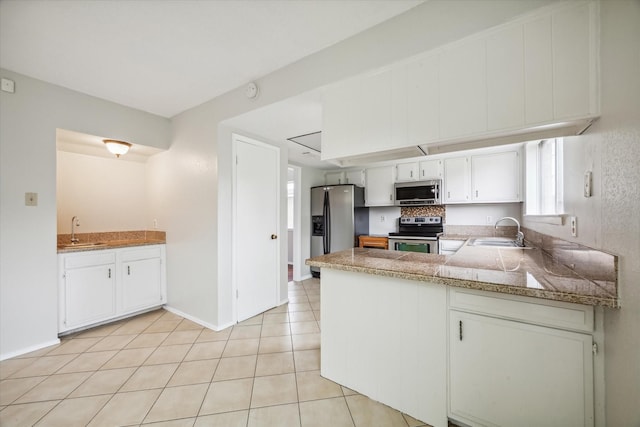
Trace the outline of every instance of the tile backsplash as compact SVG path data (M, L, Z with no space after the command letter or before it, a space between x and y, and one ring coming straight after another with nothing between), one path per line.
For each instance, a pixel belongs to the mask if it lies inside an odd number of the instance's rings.
M446 214L444 205L437 206L427 206L405 207L401 207L401 216L406 217L427 216L431 216L442 217L444 222L446 222L445 217Z

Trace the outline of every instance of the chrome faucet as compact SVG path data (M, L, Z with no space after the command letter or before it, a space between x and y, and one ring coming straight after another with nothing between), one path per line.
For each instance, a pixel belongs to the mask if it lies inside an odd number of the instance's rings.
M76 226L80 226L79 218L77 216L73 216L71 222L71 243L78 243L79 239L75 237L75 228Z
M517 227L516 244L516 245L520 247L524 247L524 235L521 231L520 228L520 224L518 220L512 217L504 217L495 222L495 229L497 229L498 223L499 223L504 220L511 220L516 223Z

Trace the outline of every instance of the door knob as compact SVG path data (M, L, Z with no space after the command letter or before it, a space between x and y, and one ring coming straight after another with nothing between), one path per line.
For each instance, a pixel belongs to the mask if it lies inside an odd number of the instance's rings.
M271 237L272 240L276 239L279 237L275 234L272 234Z

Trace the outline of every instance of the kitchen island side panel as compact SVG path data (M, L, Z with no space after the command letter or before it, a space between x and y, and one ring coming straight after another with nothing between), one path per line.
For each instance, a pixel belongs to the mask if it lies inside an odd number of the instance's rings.
M435 427L447 425L446 381L447 307L446 287L422 282L323 268L321 279L321 310L323 314L321 337L321 372L322 376L410 415Z

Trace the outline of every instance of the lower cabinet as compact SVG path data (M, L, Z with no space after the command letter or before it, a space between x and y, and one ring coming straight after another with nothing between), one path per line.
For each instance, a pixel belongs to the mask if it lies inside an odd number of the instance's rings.
M130 312L146 308L150 306L157 305L164 303L164 294L162 291L162 271L163 265L160 248L158 247L127 251L122 254L122 308L124 312Z
M82 257L81 259L69 260L69 268L65 270L62 293L64 297L63 303L64 311L61 311L61 328L69 329L103 320L116 315L116 302L115 295L116 275L115 254L102 254Z
M165 245L153 245L143 247L99 250L59 254L59 332L65 332L103 322L164 304L166 300Z
M497 308L493 315L510 317L507 313L517 313L518 320L537 321L534 317L544 312L542 318L553 321L564 316L574 316L578 312L559 307L538 306L528 307L520 302L501 299L493 301L483 296L466 294L463 299L480 314L451 310L449 314L449 414L451 418L471 426L594 426L594 385L593 338L590 333L577 332L485 315L492 311L490 305L494 303Z

